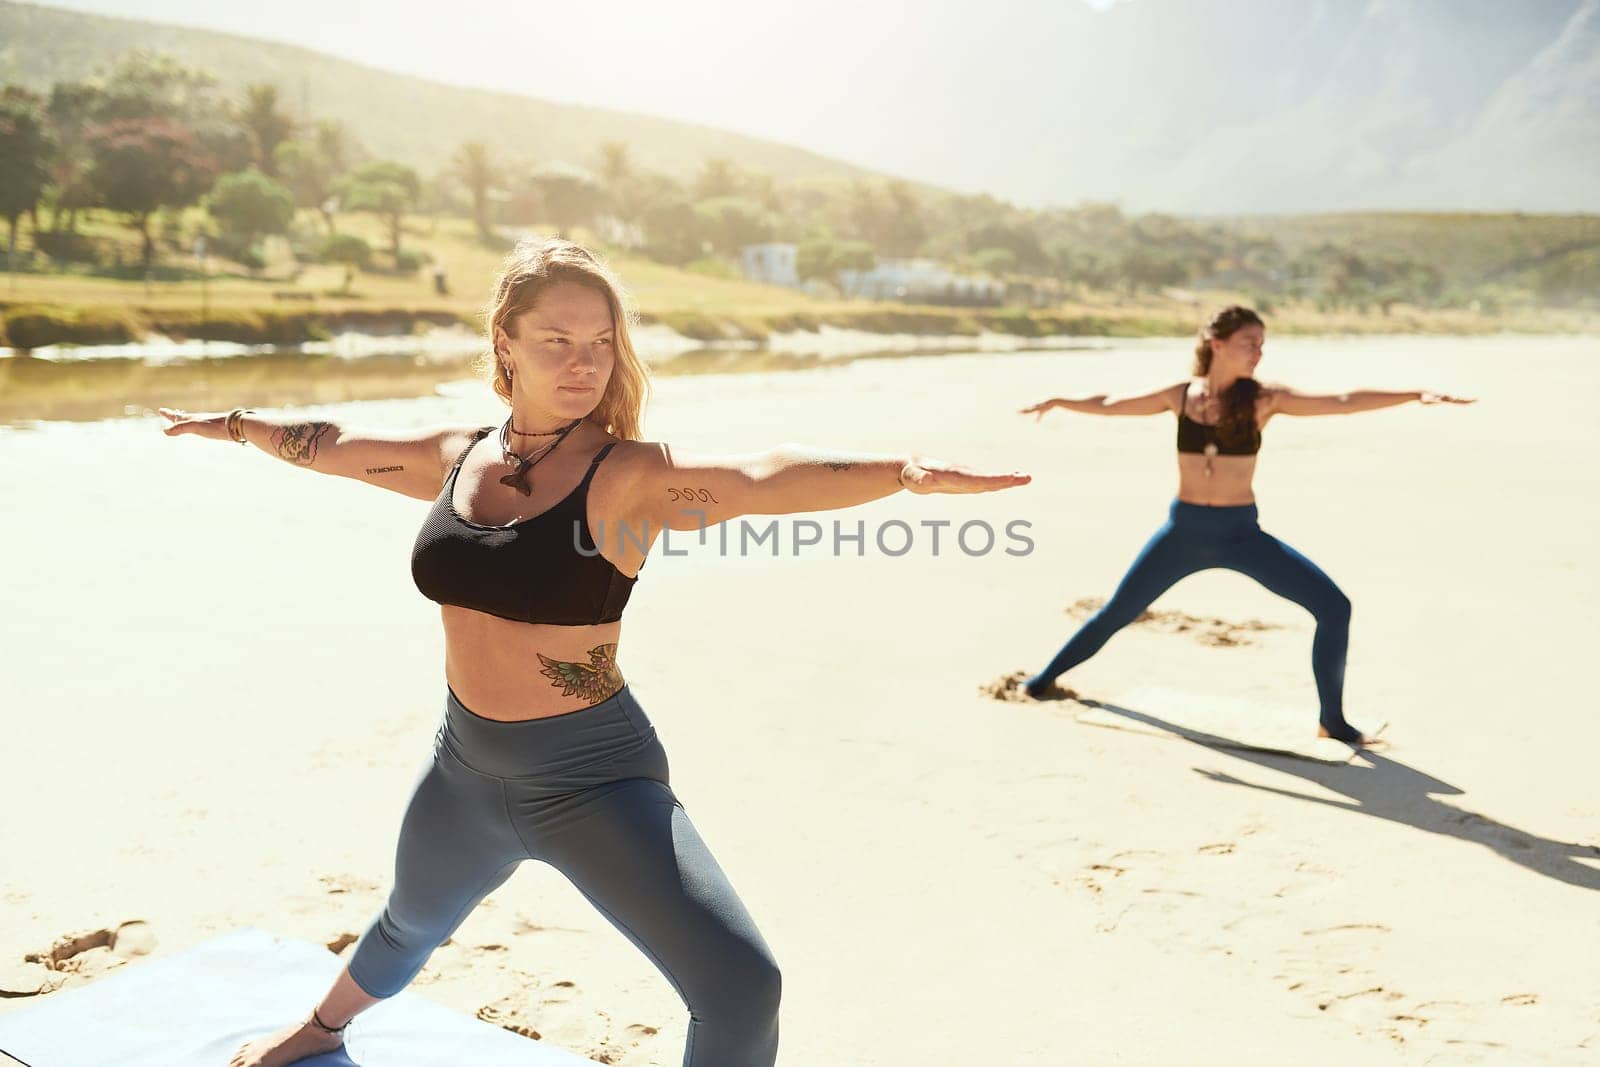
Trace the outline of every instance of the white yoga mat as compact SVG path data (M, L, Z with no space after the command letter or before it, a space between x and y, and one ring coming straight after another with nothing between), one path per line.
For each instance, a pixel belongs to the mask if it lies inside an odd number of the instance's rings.
M1317 723L1315 709L1293 709L1208 694L1144 687L1076 714L1078 722L1152 735L1181 738L1216 747L1263 751L1327 763L1350 763L1358 750L1340 741L1316 737ZM1370 739L1378 737L1387 722L1352 720L1352 724Z
M49 995L35 1005L0 1016L0 1051L31 1067L224 1067L239 1045L302 1017L325 991L342 962L320 945L283 939L248 927L174 955L132 964L81 988ZM300 1061L306 1067L591 1067L593 1062L446 1008L405 990L363 1012L346 1031L346 1049Z

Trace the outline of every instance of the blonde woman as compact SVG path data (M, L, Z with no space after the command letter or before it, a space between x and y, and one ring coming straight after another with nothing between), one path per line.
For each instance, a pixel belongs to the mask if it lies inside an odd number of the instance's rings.
M1026 484L1026 474L985 475L927 459L823 452L790 445L739 457L690 457L639 439L647 377L629 342L627 305L615 276L580 245L554 240L524 243L509 256L487 315L493 389L511 410L502 426L405 433L365 432L328 422L265 418L245 409L205 416L164 409L165 432L247 443L297 465L368 482L432 502L415 544L411 572L422 594L442 605L447 696L431 759L417 779L402 822L392 890L330 989L307 1017L238 1050L231 1067L275 1067L336 1048L357 1013L406 987L438 945L526 859L555 866L664 973L690 1010L685 1067L762 1067L776 1061L780 972L755 924L670 788L666 755L619 667L620 619L649 547L662 529L688 530L747 514L779 514L848 507L898 492L975 493Z

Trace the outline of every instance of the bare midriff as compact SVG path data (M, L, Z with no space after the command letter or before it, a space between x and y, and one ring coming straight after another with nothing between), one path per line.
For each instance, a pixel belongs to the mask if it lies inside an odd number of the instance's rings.
M1181 502L1206 506L1235 506L1254 504L1253 479L1257 456L1216 455L1210 459L1211 474L1206 473L1207 459L1203 454L1178 453L1179 484L1177 496Z
M555 716L579 710L612 696L624 683L614 660L621 629L621 621L592 625L552 625L518 622L457 606L441 606L446 646L446 678L460 703L482 717L503 721L520 721Z

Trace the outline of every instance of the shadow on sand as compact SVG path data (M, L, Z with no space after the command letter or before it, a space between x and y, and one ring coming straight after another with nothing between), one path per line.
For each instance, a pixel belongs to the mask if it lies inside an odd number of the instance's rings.
M1346 810L1481 845L1527 870L1582 888L1600 891L1600 866L1589 866L1584 859L1600 863L1600 846L1557 841L1525 832L1485 816L1443 802L1437 797L1463 795L1463 790L1371 749L1360 750L1352 764L1326 764L1243 748L1235 741L1188 729L1145 712L1105 702L1079 698L1081 704L1162 729L1184 739L1274 771L1292 774L1350 799L1346 802L1243 781L1226 773L1195 770L1210 780Z

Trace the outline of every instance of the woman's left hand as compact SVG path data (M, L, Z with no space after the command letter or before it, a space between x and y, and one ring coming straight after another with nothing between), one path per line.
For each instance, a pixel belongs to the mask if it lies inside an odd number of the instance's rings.
M1475 398L1458 397L1446 394L1424 391L1419 394L1419 402L1424 405L1441 403L1450 404L1469 404L1477 402Z
M900 474L900 482L904 488L914 493L925 494L942 493L957 494L989 492L1029 484L1032 476L1021 472L1002 474L980 474L962 466L933 459L914 459L906 463Z

